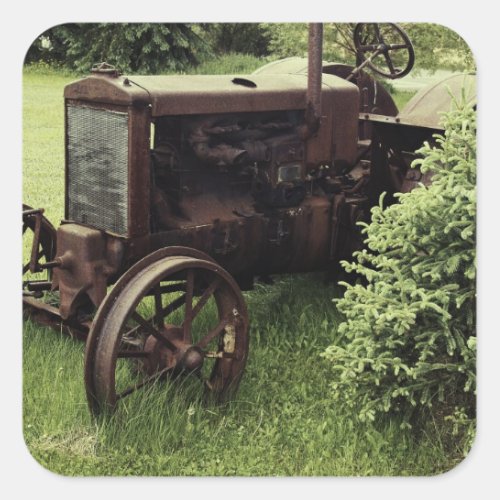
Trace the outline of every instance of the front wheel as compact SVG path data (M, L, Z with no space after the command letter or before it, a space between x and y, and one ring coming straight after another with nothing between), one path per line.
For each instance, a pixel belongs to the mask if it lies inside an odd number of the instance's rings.
M236 390L246 362L248 351L248 317L244 298L232 277L215 262L189 256L169 256L156 261L147 258L133 266L116 284L101 305L95 317L88 339L85 360L85 377L87 396L91 411L95 416L114 409L120 401L165 378L192 377L204 392L220 402Z

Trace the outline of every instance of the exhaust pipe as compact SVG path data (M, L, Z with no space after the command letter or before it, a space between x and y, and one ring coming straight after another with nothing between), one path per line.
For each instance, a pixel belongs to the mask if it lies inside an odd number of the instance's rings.
M323 23L311 23L309 27L308 52L308 82L306 99L307 103L306 114L306 118L307 132L309 137L315 134L320 126L321 110L322 63Z

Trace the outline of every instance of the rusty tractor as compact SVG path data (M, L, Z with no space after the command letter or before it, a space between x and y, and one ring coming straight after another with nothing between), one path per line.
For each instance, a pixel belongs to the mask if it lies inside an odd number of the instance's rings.
M473 75L455 75L417 94L400 113L386 88L365 70L393 79L408 74L415 60L412 43L398 25L358 24L353 35L359 59L356 67L322 61L322 24L311 24L308 59L293 58L271 63L248 76L125 76L105 62L95 66L89 76L66 86L64 93L65 117L65 216L57 231L39 209L23 206L23 233L33 241L23 269L23 301L25 314L44 324L56 325L86 342L84 379L89 406L94 415L114 409L119 402L159 379L191 376L198 380L203 392L221 401L236 390L247 360L249 341L249 316L241 290L251 290L255 278L276 274L324 271L331 280L339 274L339 261L350 257L363 244L356 222L367 220L382 191L391 196L428 180L409 167L422 143L440 129L438 112L449 109L452 95L475 80Z

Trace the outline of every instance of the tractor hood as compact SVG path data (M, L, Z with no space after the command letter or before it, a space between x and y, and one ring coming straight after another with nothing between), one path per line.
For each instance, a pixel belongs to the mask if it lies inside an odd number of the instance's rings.
M208 75L128 76L101 76L93 75L65 86L64 98L120 105L150 105L152 116L245 112L254 112L274 110L294 110L306 108L307 75L287 75L214 76ZM322 92L327 101L335 95L335 101L344 97L356 95L358 91L355 85L335 76L323 75Z

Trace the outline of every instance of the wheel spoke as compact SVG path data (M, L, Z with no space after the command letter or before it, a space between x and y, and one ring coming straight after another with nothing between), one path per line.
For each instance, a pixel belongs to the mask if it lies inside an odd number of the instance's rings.
M162 309L161 314L161 318L162 320L169 315L179 308L184 304L185 300L185 295L187 294L183 294L183 295L177 298L164 308Z
M160 287L161 286L156 286L154 289L155 314L154 320L154 324L158 326L160 325L162 319L161 314L163 309L162 298Z
M145 351L123 350L125 351L119 351L117 357L120 358L144 358L150 356L148 355L150 354Z
M39 269L40 261L44 256L45 258L45 252L43 247L38 255L38 259L35 264L35 268L33 272L35 273L40 272L44 269ZM27 273L30 269L31 265L31 259L29 262L24 265L23 266L23 275Z
M154 289L152 293L151 292L146 295L152 295L156 292L156 288L158 288L159 292L162 294L178 292L184 292L185 290L185 284L183 283L172 283L174 284L165 285L161 286L159 285Z
M387 49L390 50L394 50L407 49L408 47L408 45L406 44L389 44L388 46L387 44Z
M219 278L216 278L204 291L203 293L192 310L192 319L194 319L201 310L206 304L210 298L218 288L221 282Z
M162 342L169 348L175 351L176 347L170 340L153 327L150 319L149 321L145 319L134 310L131 317L135 321L150 334L158 340Z
M359 47L359 50L363 52L372 51L378 50L377 49L379 45L377 44L366 44L368 45L363 45Z
M184 321L182 325L183 331L183 338L185 342L190 342L191 338L191 328L193 316L192 315L193 305L194 275L194 270L190 268L187 272L186 288L185 301L185 316Z
M229 320L225 318L217 325L217 326L198 342L197 341L196 346L202 348L206 348L209 343L222 332L222 330L226 327L229 322Z
M220 278L215 278L205 290L192 309L189 319L187 313L182 327L185 333L186 323L188 322L189 326L188 335L184 334L184 340L191 341L191 336L190 332L192 324L194 319L203 308L214 293L220 285Z
M124 390L118 394L117 393L116 399L119 400L131 394L141 388L154 382L163 375L173 369L170 367L166 367L161 370L153 375L147 378L141 382Z
M385 59L390 71L391 75L392 75L396 73L396 71L392 62L392 60L390 56L386 53L384 53L384 55Z

